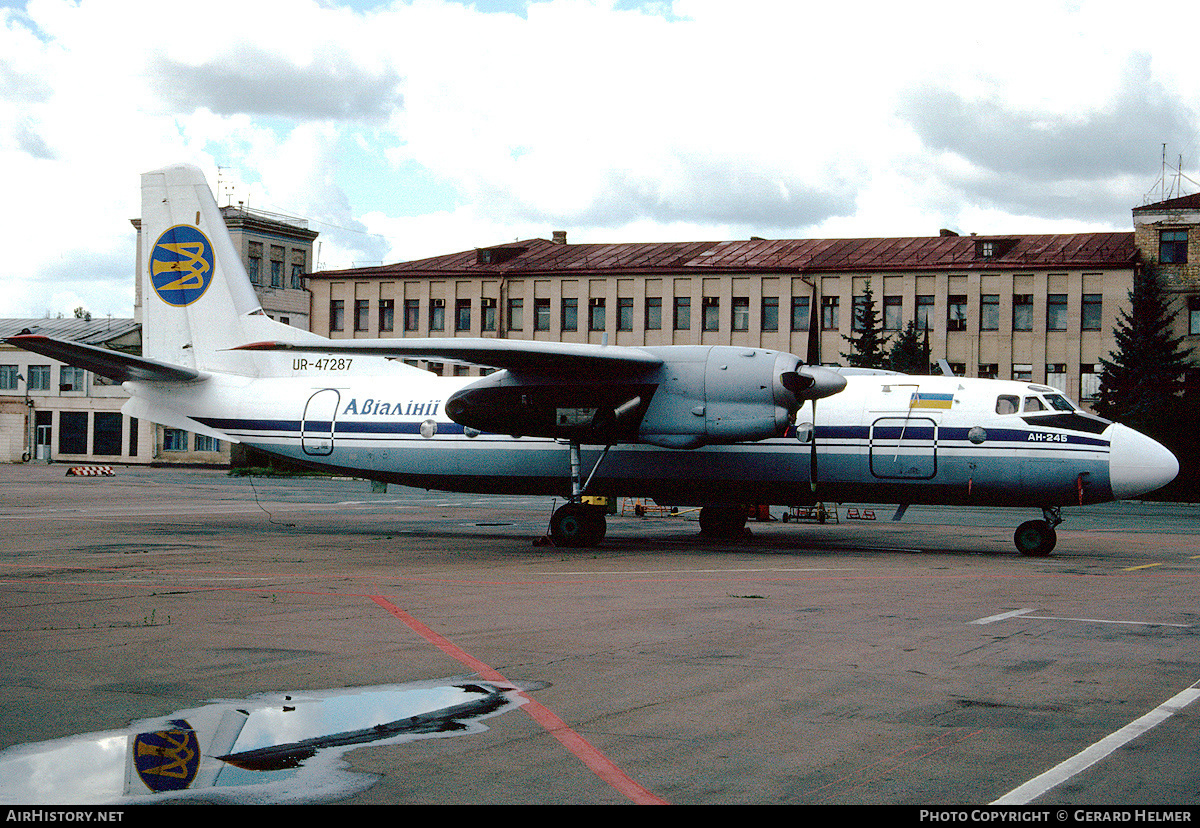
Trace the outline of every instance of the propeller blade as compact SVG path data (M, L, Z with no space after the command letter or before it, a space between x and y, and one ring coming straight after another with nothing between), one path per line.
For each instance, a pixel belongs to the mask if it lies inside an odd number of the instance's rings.
M817 477L818 467L817 446L816 403L816 399L812 399L812 411L813 419L810 452L810 491L815 494L817 486Z

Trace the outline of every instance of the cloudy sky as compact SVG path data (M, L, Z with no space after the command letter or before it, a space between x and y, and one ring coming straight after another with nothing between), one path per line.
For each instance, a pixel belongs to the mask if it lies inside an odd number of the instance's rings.
M305 217L320 234L319 267L330 268L407 260L565 230L571 242L934 235L944 226L965 233L1033 233L1131 229L1130 209L1159 191L1164 143L1170 164L1200 179L1200 78L1193 54L1200 4L1167 1L1140 8L1126 0L830 3L795 0L264 0L0 0L0 317L58 315L81 305L96 315L131 316L139 173L182 160L202 166L220 200Z

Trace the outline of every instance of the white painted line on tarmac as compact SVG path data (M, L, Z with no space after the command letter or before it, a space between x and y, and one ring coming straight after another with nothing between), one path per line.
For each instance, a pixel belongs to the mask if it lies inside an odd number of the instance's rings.
M861 570L857 568L754 568L752 569L685 569L632 571L626 570L617 570L605 571L601 570L553 572L549 571L543 571L532 573L542 575L665 575L692 574L732 574L755 573L809 573L832 572L856 572Z
M992 623L1010 618L1027 614L1036 611L1032 608L1026 608L1011 611L974 620L968 623L983 625Z
M1122 746L1161 723L1200 697L1200 680L1140 718L1092 745L1074 756L994 801L992 805L1023 805L1028 803L1097 763Z
M1074 617L1038 616L1028 614L1037 610L1030 608L1026 608L1003 613L971 621L967 623L983 625L988 624L1016 617L1033 620L1050 620L1071 621L1102 624L1150 626L1161 626L1181 628L1190 628L1191 625L1152 621L1129 621Z

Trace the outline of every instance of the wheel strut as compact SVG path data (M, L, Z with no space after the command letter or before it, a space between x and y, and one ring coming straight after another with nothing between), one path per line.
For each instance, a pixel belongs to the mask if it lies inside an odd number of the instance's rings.
M603 511L597 507L584 504L582 499L596 472L611 448L611 443L604 448L585 481L582 477L581 449L579 442L572 440L569 444L571 487L569 502L555 511L551 519L551 536L556 546L577 547L594 546L602 540L606 532L606 522Z

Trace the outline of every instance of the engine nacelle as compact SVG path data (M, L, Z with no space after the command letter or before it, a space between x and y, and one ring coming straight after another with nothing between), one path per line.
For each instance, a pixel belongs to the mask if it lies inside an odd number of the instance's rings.
M761 349L730 346L677 349L670 363L663 366L657 390L641 421L638 435L639 441L665 447L688 449L710 444L726 444L759 440L782 436L790 424L799 404L781 377L795 371L800 362L794 355Z

